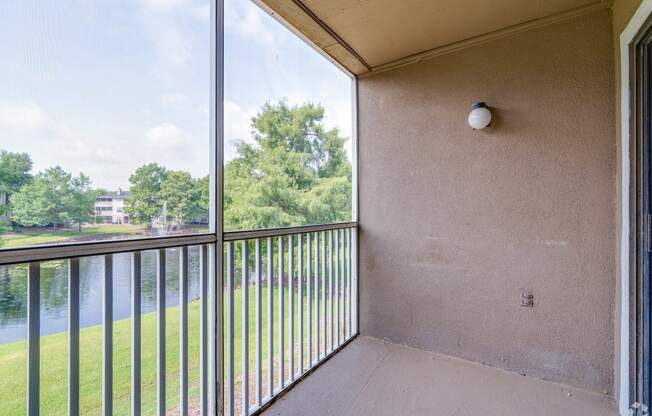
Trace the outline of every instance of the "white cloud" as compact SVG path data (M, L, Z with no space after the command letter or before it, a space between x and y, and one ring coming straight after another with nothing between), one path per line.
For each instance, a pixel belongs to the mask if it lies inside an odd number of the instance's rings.
M278 39L274 32L268 28L264 18L268 17L259 7L250 2L225 2L225 15L224 20L227 31L258 41L275 51L277 50L281 39Z
M179 93L167 93L161 95L160 100L162 104L167 105L177 105L185 103L188 101L189 97L187 94Z
M202 21L206 21L210 19L211 8L210 7L210 2L206 2L203 4L197 5L192 8L191 12L192 16L198 20Z
M177 27L173 25L169 25L163 22L155 22L151 21L149 25L150 36L155 48L157 55L162 62L174 68L183 67L189 60L192 57L188 47L188 40Z
M36 103L18 103L0 102L0 129L24 130L50 128L55 126L50 116Z
M255 114L255 109L244 109L239 105L233 101L225 100L224 105L224 124L225 154L225 159L230 161L235 155L235 149L234 144L238 141L253 142L251 131L251 119Z
M165 122L157 125L146 130L144 134L147 141L151 144L159 146L174 146L179 145L185 142L185 136L182 130L174 124Z
M179 71L187 71L190 67L190 62L193 58L193 49L208 48L208 39L196 38L194 34L199 24L205 27L210 16L210 2L206 0L141 0L142 22L158 59L154 71L157 75L171 83L180 76ZM202 23L197 23L198 19Z
M171 12L175 12L177 18L179 9L187 11L189 16L200 21L206 21L210 19L210 0L198 0L194 1L190 0L141 0L140 2L143 11L150 14L170 14Z
M197 108L197 112L200 114L201 114L206 117L210 117L210 113L209 106L206 105L202 105Z
M157 13L166 13L171 11L187 2L186 0L141 0L141 4L146 11Z

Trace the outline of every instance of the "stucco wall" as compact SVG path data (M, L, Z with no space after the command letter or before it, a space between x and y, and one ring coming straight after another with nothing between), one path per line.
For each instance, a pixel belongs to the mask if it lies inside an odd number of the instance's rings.
M615 134L617 162L615 185L617 189L617 201L619 201L622 190L621 174L622 170L620 155L621 151L621 103L620 99L621 95L620 44L620 35L623 31L642 2L641 0L614 0L612 7L613 22L612 22L614 53L615 107L615 120L616 130ZM621 380L621 357L622 351L621 344L622 340L620 336L623 322L618 301L622 298L621 286L617 283L616 290L616 305L614 317L615 330L614 345L615 350L614 375L614 389L616 393L625 403L621 403L622 407L627 408L629 404L636 400L634 390L627 392L624 386L631 380ZM622 224L622 207L617 202L616 223L616 233L619 240ZM634 304L630 304L630 326L635 325L635 311ZM635 361L631 359L629 368L631 378L636 372ZM621 245L616 244L616 259L619 264L622 260L620 256ZM630 333L630 351L635 351L635 337ZM632 290L629 297L634 298L635 294ZM626 397L628 392L630 397Z
M526 374L613 394L613 315L615 284L615 199L614 86L611 14L606 11L510 37L393 71L359 80L360 210L360 316L362 333L421 348L450 354ZM482 99L495 109L491 129L473 132L465 122L471 103ZM520 307L520 291L524 287L534 290L535 308Z

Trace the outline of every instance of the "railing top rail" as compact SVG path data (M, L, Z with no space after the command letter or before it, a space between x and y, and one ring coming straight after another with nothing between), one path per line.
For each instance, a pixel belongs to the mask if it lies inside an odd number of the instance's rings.
M119 240L53 244L5 249L0 249L0 265L35 262L106 254L148 250L217 243L218 239L217 235L213 233L175 236L124 239ZM354 228L358 226L357 222L326 224L268 229L228 232L224 233L223 241L231 241L271 237L291 235L339 229Z
M291 227L287 227L268 229L242 231L226 232L224 234L224 241L231 241L281 236L291 235L315 232L341 229L354 228L358 226L357 222L348 222L344 223L336 223L315 225Z
M192 235L146 238L139 238L119 240L56 244L0 250L0 265L23 263L100 255L127 252L179 247L194 245L209 244L217 242L217 236L213 234L198 234Z

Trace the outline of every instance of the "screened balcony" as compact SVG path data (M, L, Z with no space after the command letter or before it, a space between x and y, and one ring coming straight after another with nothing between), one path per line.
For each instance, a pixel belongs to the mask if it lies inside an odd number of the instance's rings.
M647 415L652 393L650 378L652 211L652 98L652 0L480 1L218 0L146 1L124 5L72 3L59 12L54 4L0 6L0 35L21 41L0 47L9 64L0 66L0 126L0 170L0 415L352 415L361 416L410 415ZM43 31L25 32L32 18Z

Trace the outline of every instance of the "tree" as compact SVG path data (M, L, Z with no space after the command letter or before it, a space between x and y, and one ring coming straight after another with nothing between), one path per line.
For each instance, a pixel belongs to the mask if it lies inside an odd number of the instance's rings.
M210 194L210 181L208 175L195 180L195 190L198 200L194 207L194 211L191 219L193 222L206 224L209 220Z
M166 206L168 216L172 219L175 225L183 225L191 218L199 201L199 196L195 182L189 173L181 171L170 171L162 182L160 188L160 198Z
M81 232L83 223L91 221L94 217L94 206L96 197L100 195L103 191L91 189L91 180L82 173L77 177L71 178L68 195L69 199L67 203L68 207L68 217L70 221L78 224L78 231Z
M10 229L9 218L10 211L9 206L11 194L17 191L23 185L27 183L32 179L30 173L32 166L32 161L28 154L24 153L14 153L3 150L0 150L0 235Z
M161 211L163 207L163 202L160 194L162 185L169 173L167 169L155 163L151 163L140 167L129 177L130 187L130 194L125 201L125 211L128 213L131 220L136 223L144 223L151 227L152 218L158 215Z
M39 174L29 183L22 186L18 192L12 196L13 216L14 221L25 226L46 226L51 225L55 227L70 223L77 223L81 232L82 223L90 221L94 213L94 202L98 192L91 189L91 180L81 172L78 177L74 177L57 166Z
M340 136L338 129L328 129L323 125L324 109L320 105L307 104L291 107L284 100L276 104L265 104L252 121L254 144L241 141L237 145L237 157L226 164L224 174L224 220L226 229L252 229L334 222L351 220L351 166L344 148L345 138Z
M24 153L14 153L3 150L0 150L0 193L10 194L16 192L22 186L28 183L31 179L30 172L32 168L32 161L28 154Z
M78 223L81 229L81 223L88 220L93 214L94 201L96 193L90 189L90 179L81 173L79 177L74 177L58 166L40 173L29 183L22 186L12 197L13 218L15 222L25 226L43 226L54 225L55 231L58 226L70 223Z

